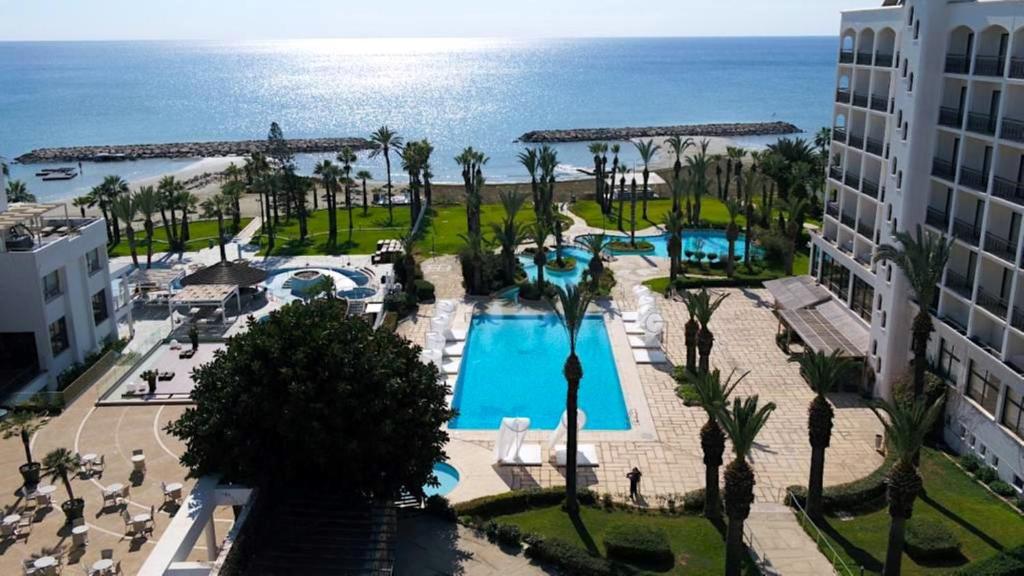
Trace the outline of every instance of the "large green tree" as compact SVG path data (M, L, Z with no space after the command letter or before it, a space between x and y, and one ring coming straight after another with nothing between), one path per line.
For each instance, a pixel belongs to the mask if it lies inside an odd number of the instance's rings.
M447 458L443 449L449 435L441 428L453 415L444 398L450 391L434 366L420 362L420 348L388 330L375 330L362 319L346 316L345 301L334 298L292 303L272 313L265 322L250 321L248 330L232 338L212 361L194 370L193 405L167 429L186 444L181 460L192 478L217 473L227 480L275 490L297 491L309 486L328 487L333 492L389 500L405 492L421 496L423 486L431 477L434 464Z

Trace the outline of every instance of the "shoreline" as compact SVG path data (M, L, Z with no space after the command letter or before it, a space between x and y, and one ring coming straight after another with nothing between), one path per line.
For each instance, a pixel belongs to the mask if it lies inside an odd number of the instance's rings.
M624 141L640 138L662 138L674 136L735 138L740 137L796 134L803 132L795 125L787 122L775 121L771 122L737 123L719 123L688 125L637 127L541 130L524 133L518 141L525 143L547 143L601 141Z

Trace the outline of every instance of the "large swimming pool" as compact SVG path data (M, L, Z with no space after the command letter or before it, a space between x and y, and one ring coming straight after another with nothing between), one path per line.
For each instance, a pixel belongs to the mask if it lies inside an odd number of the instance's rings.
M454 395L453 406L459 414L449 428L497 430L503 417L529 417L533 429L554 429L565 409L567 387L562 371L568 351L568 337L554 314L532 315L500 315L484 314L473 317ZM579 390L579 406L587 415L586 430L628 430L630 423L604 320L600 315L585 317L576 349L585 373Z
M721 262L728 253L728 242L723 230L686 230L683 234L683 258L686 259L685 251L695 252L699 250L708 253L716 253ZM636 236L637 241L643 240L649 242L653 245L653 250L640 254L655 257L668 258L668 234L653 236ZM745 253L746 244L742 233L735 243L735 254L737 258L742 258ZM614 240L622 239L628 242L628 236L610 235L608 237ZM612 254L626 254L628 253L611 250ZM755 247L753 254L758 255L759 249ZM637 254L632 251L627 254Z

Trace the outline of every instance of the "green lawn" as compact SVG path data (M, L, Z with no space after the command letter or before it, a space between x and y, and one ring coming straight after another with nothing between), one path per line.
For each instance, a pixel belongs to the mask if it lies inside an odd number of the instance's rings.
M590 226L616 230L618 223L618 202L614 204L611 216L606 218L602 213L598 204L592 200L582 200L572 205L571 210L578 216L584 219ZM665 214L671 210L671 199L649 200L648 207L648 220L644 221L642 217L642 204L638 201L636 210L637 228L642 229L654 225L661 225ZM701 219L705 220L714 225L724 227L730 221L725 203L713 197L706 197L702 200L701 213ZM627 201L624 205L623 224L625 229L629 229L630 206ZM743 227L746 223L746 218L741 214L736 221ZM815 218L805 218L806 222L820 224ZM773 212L773 217L777 216L778 212L777 208Z
M186 244L186 251L196 251L209 247L209 241L216 242L218 232L216 220L200 220L189 222L190 241ZM153 252L161 252L169 250L169 244L163 227L160 222L156 222L153 239ZM126 235L122 233L122 238L120 243L108 247L108 253L111 257L131 255ZM140 224L135 231L137 252L140 256L144 256L146 252L145 234ZM242 218L239 225L243 228L253 219L249 218ZM230 231L231 220L226 218L225 225L226 231Z
M734 279L738 284L747 285L754 283L766 281L786 276L783 267L779 265L764 265L760 268L755 269L755 273L751 274L747 273L745 266L737 264ZM718 278L724 281L726 277L724 268L712 269L697 268L691 265L689 271L693 276L682 277L682 283L680 287L685 289L698 287L707 282L707 278L700 278L695 276L713 276L717 282ZM800 253L795 256L793 269L794 275L799 275L809 273L809 254ZM648 286L652 291L662 293L669 287L669 277L662 277L645 281L644 285Z
M559 506L540 508L516 514L497 517L495 521L517 525L524 532L536 533L548 537L555 537L577 545L592 552L604 555L604 533L612 526L620 523L661 528L669 536L676 563L674 568L664 574L711 575L722 575L725 561L725 548L723 537L709 521L699 516L667 516L616 511L610 512L593 507L581 507L580 516L582 522L577 528Z
M466 234L467 228L465 205L436 205L424 227L420 242L420 250L425 253L448 254L455 254L466 244L460 235ZM504 217L503 207L499 204L483 204L481 208L481 224L485 238L492 238L491 223L498 224ZM517 220L525 225L529 225L536 221L532 205L527 202L518 214ZM563 227L567 230L570 222Z
M360 207L352 208L353 234L349 238L348 227L348 211L343 209L336 210L338 232L337 245L331 248L327 244L329 222L327 210L321 210L311 213L307 220L308 236L304 243L299 242L299 221L294 215L289 221L282 220L276 229L275 245L272 255L289 256L324 254L372 254L376 249L377 240L400 238L409 232L410 224L410 211L408 206L394 207L393 220L389 222L387 207L371 207L365 215ZM265 242L265 238L257 237L256 242L262 246Z
M1006 548L1024 545L1024 517L988 492L939 452L927 448L922 451L920 472L924 480L926 494L917 499L914 510L913 522L941 523L950 529L960 541L966 561L976 561L996 554ZM887 509L883 509L846 520L830 517L822 528L837 551L841 553L851 567L864 566L867 573L880 573L885 556L889 519ZM909 576L918 575L944 574L952 569L948 566L921 566L904 553L902 563L902 573Z

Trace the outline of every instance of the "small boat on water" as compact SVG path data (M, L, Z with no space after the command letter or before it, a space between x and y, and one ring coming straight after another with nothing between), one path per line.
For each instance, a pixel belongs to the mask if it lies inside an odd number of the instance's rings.
M78 173L73 169L65 171L63 170L52 171L41 177L42 181L57 181L70 180L77 177Z
M53 174L60 173L71 173L75 172L75 168L71 167L60 167L56 168L44 168L35 173L35 176L40 177L45 177Z
M127 159L127 155L119 153L98 153L93 156L93 161L98 162L103 162L122 161Z

